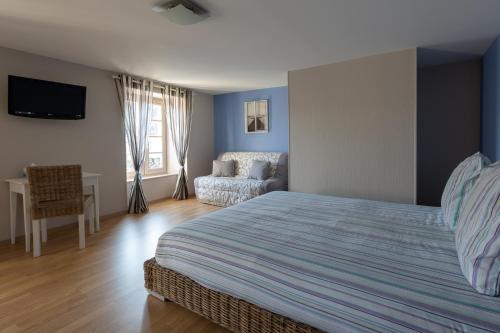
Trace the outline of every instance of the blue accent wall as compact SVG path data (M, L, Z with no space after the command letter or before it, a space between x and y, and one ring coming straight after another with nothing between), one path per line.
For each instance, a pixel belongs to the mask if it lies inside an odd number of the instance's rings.
M232 93L222 94L214 96L214 128L215 132L214 139L214 152L216 158L221 152L232 151L288 151L288 87L277 87L272 88ZM245 134L244 107L244 102L258 99L268 99L269 121L269 133Z
M500 160L500 36L487 51L483 58L482 73L482 101L481 124L481 151L493 161Z

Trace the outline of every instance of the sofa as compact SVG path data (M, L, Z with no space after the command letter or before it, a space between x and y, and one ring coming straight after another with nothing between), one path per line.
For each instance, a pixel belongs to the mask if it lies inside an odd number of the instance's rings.
M195 191L198 201L203 203L225 207L233 205L253 198L271 191L284 190L288 190L288 153L274 152L227 152L219 155L218 160L223 161L233 160L235 163L235 177L215 177L211 175L194 178ZM249 170L253 160L266 161L270 162L270 177L264 180L248 179Z

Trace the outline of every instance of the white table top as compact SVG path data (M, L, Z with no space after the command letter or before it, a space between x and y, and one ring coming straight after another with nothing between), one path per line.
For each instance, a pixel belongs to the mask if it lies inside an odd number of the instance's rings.
M13 183L23 185L28 184L28 178L26 177L21 177L17 178L13 178L7 179L5 181L9 183ZM85 178L100 177L101 175L101 174L85 172L82 172L82 177Z

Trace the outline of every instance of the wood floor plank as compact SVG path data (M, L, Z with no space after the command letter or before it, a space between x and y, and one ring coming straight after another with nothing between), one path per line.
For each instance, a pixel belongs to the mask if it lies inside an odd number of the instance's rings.
M42 245L42 256L34 259L31 253L24 253L24 237L17 238L14 246L8 241L0 242L0 332L158 332L181 333L226 333L227 331L199 316L172 303L165 303L149 296L144 288L143 262L153 256L159 236L176 225L218 209L212 206L200 204L194 198L183 201L167 200L151 205L149 214L114 217L101 223L101 231L86 237L86 249L78 250L78 229L76 224L48 230L48 243Z

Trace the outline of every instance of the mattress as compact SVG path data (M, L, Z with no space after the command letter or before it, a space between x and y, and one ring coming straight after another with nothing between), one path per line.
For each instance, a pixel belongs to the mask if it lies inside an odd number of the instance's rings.
M478 294L469 285L461 272L455 248L454 237L442 220L440 208L390 203L289 192L272 192L238 205L209 214L178 226L161 236L156 251L156 261L162 266L178 272L209 288L244 300L276 313L328 332L500 332L500 298Z

